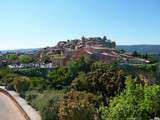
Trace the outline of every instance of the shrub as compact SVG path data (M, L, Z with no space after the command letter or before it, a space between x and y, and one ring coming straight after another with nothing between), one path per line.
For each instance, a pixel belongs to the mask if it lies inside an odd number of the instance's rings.
M58 116L59 102L60 97L64 94L63 93L62 91L50 90L49 91L45 91L42 93L40 93L36 91L31 91L26 94L26 99L28 99L30 104L40 112L43 120L58 120Z
M49 72L48 76L49 78L49 85L53 86L57 88L59 87L57 86L61 86L59 85L64 86L65 82L65 81L67 78L67 68L65 67L61 67L59 68L52 70L54 71Z
M30 79L27 77L16 77L14 80L14 87L17 92L18 92L23 98L25 93L28 89L29 91L30 85Z
M31 79L30 77L31 81L30 84L31 82L30 88L31 90L35 90L42 91L47 88L46 84L46 80L40 77L31 77Z
M32 57L29 55L20 55L19 57L19 61L22 63L28 63L32 61Z
M13 82L15 77L17 77L17 74L13 73L11 70L5 69L0 69L0 84L4 86L8 89L10 90L14 90L14 83Z
M71 85L72 88L79 91L83 91L84 90L89 91L90 87L90 84L88 80L87 79L87 74L82 72L78 74L80 75L76 76L78 77L74 79Z
M114 98L110 102L109 107L104 107L104 106L100 108L101 116L103 120L108 120L112 119L119 120L120 118L123 119L130 119L139 120L152 119L155 117L160 117L160 86L158 85L146 86L148 85L142 86L141 84L137 84L133 83L131 78L128 78L126 82L126 89L121 95Z
M63 99L61 99L59 113L59 120L93 120L95 114L95 110L94 106L97 98L96 97L96 96L90 93L84 92L75 91L71 91L67 93L63 96Z
M109 97L114 96L117 92L122 91L122 90L125 86L125 75L123 71L111 65L99 62L92 64L92 68L91 72L87 73L88 74L82 73L72 82L72 86L78 90L85 90L89 92L91 92L95 94L98 94Z

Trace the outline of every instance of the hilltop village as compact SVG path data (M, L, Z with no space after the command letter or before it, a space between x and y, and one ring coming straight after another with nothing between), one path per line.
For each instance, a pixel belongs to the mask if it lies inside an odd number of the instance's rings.
M129 62L137 64L142 63L143 64L150 62L143 59L141 59L135 58L126 54L122 54L119 52L121 51L116 49L116 42L114 41L109 40L105 35L103 38L99 37L92 37L88 38L82 37L81 39L77 39L64 41L60 41L56 46L52 47L47 47L39 50L39 51L35 54L40 56L40 59L42 62L44 57L49 56L52 63L54 65L62 66L66 64L66 62L72 59L77 59L81 57L82 56L87 56L91 58L92 59L100 60L104 62L111 63L118 61L117 62L125 63Z
M139 120L138 116L144 115L145 119L157 117L156 113L159 113L160 89L160 64L159 60L149 54L142 54L137 52L129 53L121 49L118 49L115 41L110 40L105 36L103 37L84 37L77 39L62 41L58 42L55 46L42 48L29 52L0 52L0 85L5 87L8 90L14 90L22 97L42 116L42 120L104 120L111 118L111 119L118 118L135 118ZM76 119L78 115L79 119Z
M81 57L82 56L86 56L90 58L95 60L99 60L108 63L112 63L117 62L121 64L126 64L130 63L135 64L146 64L150 62L146 60L134 57L130 55L124 53L117 49L116 48L116 42L109 39L105 36L103 37L92 37L86 38L88 37L83 37L80 39L76 39L58 42L56 46L52 47L48 47L36 50L32 52L27 53L10 53L0 54L0 66L6 65L10 68L23 68L27 67L46 68L52 68L58 66L63 66L67 64L67 62L73 59L77 59Z

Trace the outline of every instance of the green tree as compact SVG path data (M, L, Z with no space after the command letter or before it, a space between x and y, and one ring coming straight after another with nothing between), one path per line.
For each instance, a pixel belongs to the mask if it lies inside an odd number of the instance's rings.
M158 85L146 86L148 85L143 86L140 84L135 84L134 81L136 80L132 80L129 76L128 79L126 81L126 90L120 95L114 98L110 102L109 107L104 107L104 106L100 108L101 116L103 120L111 120L109 119L119 120L119 118L128 119L141 120L152 119L155 117L160 117L160 86Z
M67 78L68 76L66 84L70 84L79 74L81 72L85 72L86 73L90 71L91 65L92 65L94 61L90 59L90 58L86 56L82 56L80 59L76 60L74 60L70 62L69 63L67 66L68 69Z
M79 73L79 74L73 81L71 85L72 88L76 90L81 91L85 90L89 91L90 85L89 81L87 79L87 74L83 72Z
M50 63L51 61L51 59L49 55L45 54L44 56L43 54L42 61L45 63Z
M10 60L18 60L18 55L16 54L10 54L6 57Z
M78 60L76 60L69 62L69 64L67 65L68 71L68 80L69 78L68 83L68 84L72 82L71 81L78 75L78 72L80 72L80 65Z
M14 84L15 90L19 93L20 93L21 96L24 97L25 92L29 90L30 86L30 79L27 77L16 77L14 80Z
M98 94L100 93L101 95L111 97L109 96L114 96L115 94L123 89L125 85L125 76L124 72L116 67L115 67L111 65L100 62L97 62L93 64L91 68L91 72L87 73L87 74L85 77L84 75L80 76L82 78L77 78L80 80L78 80L80 84L77 85L80 86L81 86L82 82L84 85L85 83L87 87L88 88L83 90L88 90L90 92L94 92L92 93Z
M141 56L140 55L137 51L134 51L132 54L132 56L137 57Z
M19 61L22 63L28 63L32 61L32 57L29 55L20 55L19 57Z
M106 41L107 39L106 35L105 37L104 35L103 40Z
M46 80L41 77L31 77L30 80L31 80L30 83L30 89L34 90L43 91L45 88L46 90L47 85L46 87L47 83L46 85Z
M17 74L13 73L14 72L8 69L0 69L0 84L4 86L8 89L10 90L14 90L14 83L13 82L15 77L17 77Z
M59 67L61 68L57 68L52 71L48 73L49 81L49 85L53 86L57 88L62 87L65 85L65 82L67 78L67 68L65 67Z

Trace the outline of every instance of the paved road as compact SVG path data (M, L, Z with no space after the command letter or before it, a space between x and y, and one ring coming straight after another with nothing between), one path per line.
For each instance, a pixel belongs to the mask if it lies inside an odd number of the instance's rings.
M22 115L20 111L11 99L6 95L0 92L0 120L26 120L24 116Z

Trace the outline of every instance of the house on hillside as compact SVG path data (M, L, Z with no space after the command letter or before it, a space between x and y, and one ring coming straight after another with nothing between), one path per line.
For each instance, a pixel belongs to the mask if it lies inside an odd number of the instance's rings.
M67 58L64 56L52 56L52 66L62 66L66 65L67 61Z

